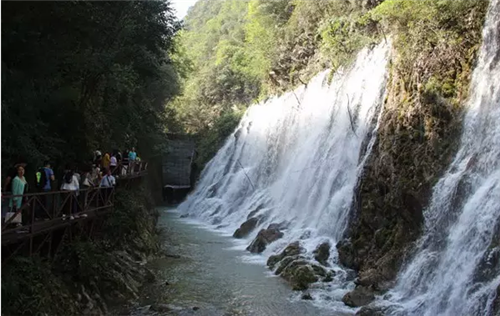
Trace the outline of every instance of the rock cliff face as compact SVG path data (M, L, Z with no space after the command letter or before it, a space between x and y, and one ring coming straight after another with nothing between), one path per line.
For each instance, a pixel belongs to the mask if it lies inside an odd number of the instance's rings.
M439 42L414 54L414 58L409 59L400 41L396 38L389 84L377 140L356 190L356 198L353 204L354 215L346 238L338 243L339 259L343 265L360 271L357 283L363 290L383 291L389 287L413 242L420 236L423 222L423 211L428 202L433 186L453 157L460 132L462 109L467 97L471 72L481 40L481 28L484 18L485 11L477 7L466 20L474 21L463 36L469 40L458 43Z

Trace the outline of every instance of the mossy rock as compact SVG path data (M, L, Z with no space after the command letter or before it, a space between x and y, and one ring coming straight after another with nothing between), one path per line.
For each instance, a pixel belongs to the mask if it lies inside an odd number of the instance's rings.
M254 230L258 223L259 219L254 217L249 219L240 225L240 227L234 232L233 237L236 238L240 239L246 237L250 232Z
M354 290L345 294L342 300L347 306L354 307L360 307L366 305L367 305L372 302L375 298L374 292L367 287L363 286L357 286Z
M273 255L268 258L267 265L270 269L274 269L277 263L281 261L286 257L292 257L297 256L305 250L301 246L300 248L300 243L297 241L288 245L281 253L277 255Z
M288 281L292 281L296 269L301 266L308 265L309 263L308 261L302 258L298 258L294 260L294 257L288 257L286 261L285 259L280 267L284 267L283 268L279 274L283 278Z
M310 262L300 254L305 250L300 247L299 241L289 244L279 255L272 255L268 260L268 266L272 269L277 266L274 274L279 275L289 282L294 290L303 290L308 288L311 283L317 282L320 280L324 282L332 282L335 272L324 268L324 267Z
M307 265L302 265L304 266L299 266L295 271L291 280L293 290L304 290L308 288L311 283L314 283L318 281L318 278L315 273L311 266Z
M315 259L320 263L323 265L327 266L328 265L327 260L329 259L330 253L330 249L331 247L329 243L327 242L325 242L321 244L314 250Z
M263 229L259 232L257 236L252 242L246 249L252 253L261 253L265 250L267 245L277 240L278 239L283 237L283 233L278 229L278 226L272 226L277 224L271 224L268 229Z
M326 277L328 272L327 271L326 269L321 266L313 264L311 264L311 266L316 275L323 277Z
M282 255L271 255L268 259L266 264L272 271L276 265L277 264L283 259L281 256Z
M279 265L275 272L276 275L280 275L283 271L290 263L303 260L305 262L307 262L304 257L298 255L296 256L288 256L282 259L279 263Z
M258 235L246 249L252 253L261 253L265 250L268 243L267 242L262 236Z
M311 283L316 283L319 279L315 269L310 265L308 261L302 259L298 259L287 264L286 266L280 274L283 278L291 283L293 290L304 290L308 288Z

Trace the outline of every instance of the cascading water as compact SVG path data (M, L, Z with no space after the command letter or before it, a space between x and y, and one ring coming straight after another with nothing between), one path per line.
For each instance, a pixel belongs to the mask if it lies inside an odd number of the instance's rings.
M354 65L348 70L334 73L331 84L327 84L328 71L318 74L309 84L284 95L250 107L241 121L238 128L204 170L196 189L178 209L231 235L246 220L250 212L257 211L254 216L262 216L259 226L240 246L248 245L260 229L272 223L281 223L285 226L283 238L269 245L261 259L265 260L269 255L283 249L289 243L299 239L310 255L319 243L329 241L333 247L347 225L349 211L358 174L365 156L360 157L364 142L371 139L365 152L369 152L374 137L370 136L383 101L387 72L389 44L381 44L370 50L366 49L359 53ZM333 254L330 259L332 266L337 258ZM339 301L345 290L338 290Z
M415 256L399 275L397 285L391 293L389 314L400 315L447 315L451 316L470 315L492 315L494 302L500 283L500 98L500 0L492 0L483 33L483 42L477 66L472 79L468 106L460 148L450 168L441 180L435 186L430 206L425 212L425 228L424 235L418 244Z

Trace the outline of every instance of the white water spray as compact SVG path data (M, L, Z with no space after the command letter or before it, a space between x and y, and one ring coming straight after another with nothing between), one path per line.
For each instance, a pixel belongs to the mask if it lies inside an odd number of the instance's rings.
M361 52L352 68L334 74L331 84L327 84L328 71L318 74L309 84L284 95L250 107L235 132L204 170L196 189L178 209L231 235L246 220L250 212L257 210L264 219L241 246L247 246L260 229L272 223L286 223L285 236L269 246L260 258L264 260L271 254L281 250L290 242L299 240L309 253L321 242L329 241L334 249L336 242L342 235L348 223L348 216L359 171L366 155L360 157L364 140L371 140L376 119L383 102L387 72L389 44L382 44L371 50L366 49ZM330 260L333 265L337 259L335 253ZM344 291L338 294L339 300Z
M471 92L459 151L448 171L435 187L430 207L425 211L425 228L424 235L420 241L415 256L398 277L398 284L392 292L390 313L396 315L453 316L492 315L492 303L496 295L497 288L500 284L500 264L498 260L499 247L488 249L492 243L495 230L499 230L500 212L500 0L492 0L483 33L483 44L471 84Z

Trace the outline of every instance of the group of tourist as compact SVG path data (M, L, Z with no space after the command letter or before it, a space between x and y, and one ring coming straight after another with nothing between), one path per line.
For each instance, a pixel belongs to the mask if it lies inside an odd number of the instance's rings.
M132 147L132 150L126 150L122 153L120 150L115 150L111 152L105 152L103 156L100 150L96 150L94 154L92 170L93 180L96 181L100 181L101 179L99 176L101 170L105 170L116 176L126 175L134 171L134 168L137 162L140 162L140 158L137 154L134 147Z
M95 150L92 162L92 166L79 168L67 165L60 179L60 191L69 191L75 198L64 201L62 220L68 219L72 220L79 217L86 217L86 214L77 214L78 204L86 206L88 193L86 189L100 187L110 189L116 185L116 177L126 176L134 171L134 167L140 159L133 146L131 151L126 150L123 154L118 150L106 152L103 156L99 150ZM29 224L33 215L29 213L30 207L24 207L25 195L30 187L25 176L26 163L22 161L15 163L8 173L2 188L2 222L8 222L17 226ZM31 191L48 193L57 189L55 174L49 161L45 161L43 166L36 171L34 184L35 190L29 189ZM47 212L56 202L53 195L48 194L41 196L43 207L35 207L35 220L45 220L49 219ZM103 193L107 198L110 190L104 189ZM13 195L5 199L4 195ZM29 210L21 210L23 207Z

